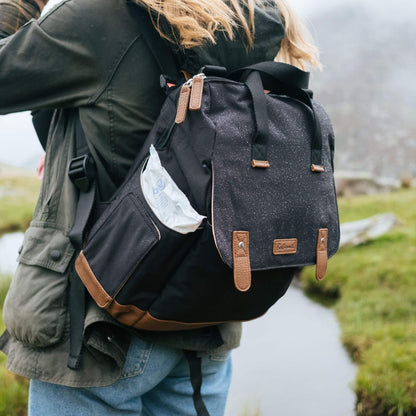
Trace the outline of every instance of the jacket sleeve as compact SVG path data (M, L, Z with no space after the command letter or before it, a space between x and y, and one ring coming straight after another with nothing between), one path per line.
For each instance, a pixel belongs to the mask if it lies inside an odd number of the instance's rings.
M0 114L28 110L82 106L91 103L102 88L109 69L104 61L105 37L95 36L100 24L94 16L93 10L82 10L91 6L83 0L66 0L39 20L31 20L12 35L0 40Z

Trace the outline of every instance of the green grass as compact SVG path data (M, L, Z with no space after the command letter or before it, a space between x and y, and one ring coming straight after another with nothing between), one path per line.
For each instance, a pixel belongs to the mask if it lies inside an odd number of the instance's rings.
M401 220L401 224L392 231L381 238L357 247L344 248L329 262L327 277L323 282L316 282L313 268L306 268L301 277L307 293L314 297L333 305L340 322L342 331L342 341L353 358L358 364L358 372L355 385L357 397L357 414L365 416L398 415L398 416L416 415L416 208L416 189L408 189L385 195L367 196L340 199L339 203L341 222L357 220L384 212L392 212Z
M0 195L5 195L0 198L0 234L11 231L20 230L25 230L31 221L41 183L39 179L35 177L0 177ZM10 373L5 367L6 361L6 356L0 352L0 416L23 416L27 415L28 380ZM4 330L4 324L1 318L2 307L11 279L9 276L4 276L0 275L0 335Z
M0 234L11 231L20 230L25 230L28 226L32 217L41 183L37 177L0 177L0 194L4 193L6 195L0 198Z
M28 384L28 380L10 373L5 367L6 360L6 356L0 352L0 416L25 416L27 412ZM9 284L11 280L11 276L0 275L0 315L1 317L2 308ZM3 333L4 329L4 325L2 319L0 319L0 333Z

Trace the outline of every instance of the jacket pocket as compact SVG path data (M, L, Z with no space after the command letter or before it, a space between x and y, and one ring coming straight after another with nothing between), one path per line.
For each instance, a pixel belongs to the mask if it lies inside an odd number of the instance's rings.
M68 238L60 231L53 228L45 228L32 225L26 232L21 253L18 259L19 263L4 304L3 317L6 326L10 334L16 339L26 345L33 347L45 347L53 345L61 340L67 322L67 304L68 266L73 256L74 250Z

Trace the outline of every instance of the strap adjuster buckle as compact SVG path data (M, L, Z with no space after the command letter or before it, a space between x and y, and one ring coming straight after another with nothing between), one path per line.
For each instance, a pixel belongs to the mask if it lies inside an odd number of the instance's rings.
M68 169L68 174L71 180L78 189L82 192L87 192L89 189L96 175L96 170L95 163L93 158L90 154L86 154L81 156L74 158L70 161Z

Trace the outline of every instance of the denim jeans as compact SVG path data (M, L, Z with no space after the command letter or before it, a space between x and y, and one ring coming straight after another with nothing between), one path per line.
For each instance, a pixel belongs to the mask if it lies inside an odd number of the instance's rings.
M196 416L196 411L192 400L193 391L190 379L190 372L188 363L181 350L149 343L134 337L130 346L121 378L112 385L103 387L85 388L77 388L47 383L37 380L31 380L29 394L29 416L125 416L129 415L140 416ZM204 402L211 416L220 416L224 414L227 395L231 378L231 359L229 353L213 356L202 356L202 386L201 391Z

